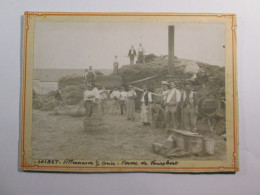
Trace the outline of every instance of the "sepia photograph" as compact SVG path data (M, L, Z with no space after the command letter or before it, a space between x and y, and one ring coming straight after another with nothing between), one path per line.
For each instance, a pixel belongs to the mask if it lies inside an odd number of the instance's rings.
M224 22L214 21L202 22L184 19L185 21L171 19L167 20L131 19L125 21L113 19L92 20L85 16L86 20L53 20L42 18L40 14L29 13L25 19L33 21L33 26L26 28L27 32L32 29L31 40L29 34L25 39L30 47L31 52L24 51L24 55L31 56L27 63L31 65L26 71L30 71L29 86L25 89L31 92L24 97L30 96L29 106L25 106L30 112L29 122L30 130L26 131L24 126L22 136L22 150L22 156L27 150L27 158L30 162L26 169L26 157L21 158L22 170L53 170L70 171L70 165L73 171L98 171L99 166L101 171L185 171L185 166L191 173L194 166L194 172L213 171L238 171L237 158L233 154L237 149L235 133L236 129L232 125L236 123L235 110L236 106L231 92L235 90L234 81L227 79L232 73L232 65L229 59L234 59L230 53L234 44L227 35L228 25ZM215 164L223 169L212 168ZM59 18L62 14L58 15L49 17ZM224 167L232 161L232 166Z

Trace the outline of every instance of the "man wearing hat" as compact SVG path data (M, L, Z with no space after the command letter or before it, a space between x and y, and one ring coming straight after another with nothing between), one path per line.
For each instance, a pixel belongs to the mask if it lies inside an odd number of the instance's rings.
M101 110L104 115L105 112L105 108L107 104L107 101L109 90L106 90L105 87L101 87L103 88L99 91L100 97L100 104Z
M119 99L120 93L117 87L116 86L110 96L111 99L113 99L113 103L109 112L111 113L115 108L117 111L119 104Z
M129 91L127 92L127 96L126 111L127 120L131 120L134 121L135 119L135 115L134 117L135 111L135 99L137 96L137 95L133 87L133 86L130 85L129 87Z
M181 103L183 108L183 122L185 130L189 130L193 132L197 131L196 122L197 124L197 115L198 107L196 99L196 95L191 86L190 85L186 85L185 89L182 95Z
M167 94L164 95L165 113L165 118L166 128L170 129L171 128L177 129L178 128L177 119L177 108L180 101L181 97L180 91L176 88L176 86L175 82L171 82L170 85L171 89L165 93Z
M152 96L151 92L149 92L147 91L147 87L145 84L143 87L143 93L141 97L141 122L146 126L151 124L152 122L152 110L151 106L152 102Z
M85 72L84 76L85 80L86 83L89 84L93 84L95 82L96 74L94 70L93 71L92 66L89 66L89 70L86 69Z
M122 116L126 111L126 101L127 93L122 86L119 91L120 92L119 97L120 112Z
M88 84L87 86L87 90L84 93L84 104L86 111L86 117L90 117L89 118L92 116L93 112L93 103L95 99L96 95L94 91L92 89L92 85Z
M130 58L130 65L133 65L134 63L134 59L136 56L136 50L135 50L133 45L132 44L131 48L128 53L128 57Z

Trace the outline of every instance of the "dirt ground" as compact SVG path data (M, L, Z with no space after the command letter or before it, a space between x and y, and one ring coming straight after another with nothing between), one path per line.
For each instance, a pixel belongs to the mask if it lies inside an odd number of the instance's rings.
M66 115L54 115L53 111L47 111L33 110L33 126L32 145L33 159L60 159L95 160L166 160L167 158L152 152L151 147L153 142L161 143L165 142L170 133L168 133L166 129L158 129L142 125L140 121L140 114L136 112L136 119L134 122L126 120L125 115L121 116L119 113L105 114L103 118L102 124L95 129L90 131L84 131L83 121L84 117L74 117ZM195 160L220 160L226 158L226 142L220 136L212 135L207 129L206 125L202 122L198 124L199 133L205 135L210 134L215 138L215 154L211 156L191 156L180 159Z

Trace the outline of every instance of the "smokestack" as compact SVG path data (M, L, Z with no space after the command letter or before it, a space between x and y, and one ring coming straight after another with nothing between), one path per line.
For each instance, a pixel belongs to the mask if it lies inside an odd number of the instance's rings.
M173 73L175 68L174 61L174 25L169 25L168 28L168 62L169 70L172 74Z

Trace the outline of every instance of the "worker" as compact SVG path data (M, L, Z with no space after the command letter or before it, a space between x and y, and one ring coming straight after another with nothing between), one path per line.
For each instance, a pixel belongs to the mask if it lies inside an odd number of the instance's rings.
M89 66L89 70L86 69L85 72L84 77L86 85L87 84L93 85L95 81L96 77L96 73L95 72L92 68L92 66Z
M177 113L178 119L177 117L178 125L179 129L184 129L184 121L183 116L184 118L183 111L183 103L182 101L183 95L185 91L185 84L183 83L181 83L178 88L179 92L180 90L181 97L181 101L177 108Z
M92 89L92 85L88 84L87 86L87 90L84 93L84 104L86 111L86 117L88 118L92 117L93 111L93 103L95 99L96 95L95 93Z
M126 111L126 102L127 92L123 89L125 88L121 87L120 90L119 100L120 110L121 115L123 115Z
M134 64L134 60L136 56L136 50L135 50L133 45L132 44L131 48L128 53L128 57L130 58L130 65L133 65Z
M150 126L152 122L152 96L151 92L149 92L147 91L147 87L145 84L143 87L143 93L141 97L141 122L142 122L144 126Z
M145 51L141 43L140 42L138 49L138 63L146 64L145 63L145 54L144 56Z
M176 86L175 82L171 82L170 85L171 89L166 92L164 100L165 108L165 116L166 128L168 129L172 128L176 129L178 128L177 119L177 107L180 102L181 96L180 92L177 88L176 90Z
M183 106L183 122L185 130L189 130L190 131L195 132L197 131L197 127L196 125L197 121L198 107L196 98L196 94L192 89L190 85L186 85L185 89L182 96L181 103Z
M118 71L119 63L117 59L117 57L116 55L113 63L113 74L116 75L118 74Z
M105 108L107 104L108 94L109 90L106 90L105 87L101 87L103 88L99 91L100 97L100 105L102 113L105 114Z
M210 94L209 89L207 89L205 84L203 83L201 86L201 87L198 91L196 95L196 99L198 103L197 102L198 106L200 101L201 102L203 99L204 98L209 96ZM212 119L207 117L204 119L205 121L208 125L211 132L214 132L214 126L213 124L215 123L212 123Z
M156 103L153 106L153 118L155 127L159 127L164 128L166 123L165 120L165 107L164 103L166 99L166 94L168 93L169 87L169 83L166 81L162 81L161 84L161 88L160 88L155 92L159 95L155 96L153 96L153 101Z
M62 93L60 88L56 91L55 98L55 99L57 102L61 102L62 100Z
M120 93L117 87L115 87L113 91L110 95L110 97L113 101L111 108L109 112L111 113L113 111L118 109L119 105L119 99Z
M59 110L57 109L61 107L63 99L62 96L62 92L60 87L56 92L55 97L55 111Z
M134 117L135 111L135 99L137 96L135 91L133 87L133 86L130 85L129 87L129 91L127 93L127 97L126 110L127 120L128 120L134 121L135 119L135 115Z

